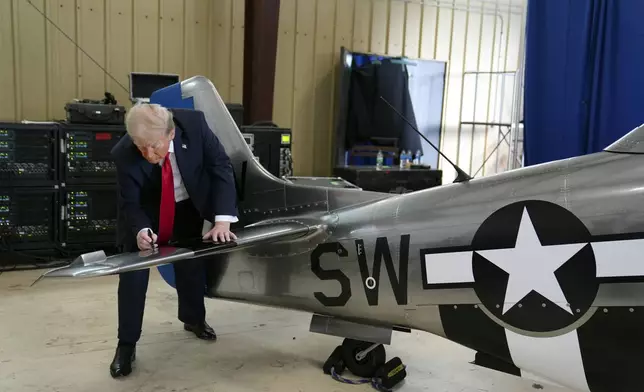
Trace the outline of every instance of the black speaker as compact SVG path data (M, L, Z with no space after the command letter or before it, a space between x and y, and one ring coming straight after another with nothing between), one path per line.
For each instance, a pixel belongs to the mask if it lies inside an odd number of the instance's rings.
M261 122L248 126L243 126L241 130L254 155L261 165L276 177L293 176L292 155L292 134L291 129L277 127L275 124L268 122Z

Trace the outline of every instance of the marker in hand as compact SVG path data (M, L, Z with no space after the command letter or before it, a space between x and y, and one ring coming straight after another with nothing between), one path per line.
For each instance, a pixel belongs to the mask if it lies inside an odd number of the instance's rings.
M147 233L150 238L150 244L152 248L155 248L157 246L154 242L153 238L153 234L151 230L151 229L148 228L147 231Z

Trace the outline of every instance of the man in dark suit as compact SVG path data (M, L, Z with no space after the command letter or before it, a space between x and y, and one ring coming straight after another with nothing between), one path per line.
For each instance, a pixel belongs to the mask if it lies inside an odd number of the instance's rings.
M192 240L199 238L225 242L235 240L236 236L230 230L230 224L237 221L236 194L231 164L222 146L209 127L201 111L178 109L169 110L156 104L139 104L129 110L126 120L127 133L112 150L117 170L118 192L118 227L117 244L121 252L148 251L169 241ZM131 372L136 350L136 344L140 337L150 269L122 273L119 277L118 298L118 345L110 370L112 377L126 376ZM216 335L205 319L205 267L200 260L184 260L174 264L176 287L179 301L177 318L184 323L184 329L193 332L199 339L216 340ZM215 224L203 237L204 221Z

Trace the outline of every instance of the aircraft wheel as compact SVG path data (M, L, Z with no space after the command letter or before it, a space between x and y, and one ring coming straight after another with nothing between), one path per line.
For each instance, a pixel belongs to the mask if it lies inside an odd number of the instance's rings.
M375 344L373 343L346 338L343 342L342 347L342 355L344 363L350 372L359 377L369 378L373 377L376 372L386 361L386 355L384 346L379 344L365 355L362 359L358 357L361 352L370 348Z

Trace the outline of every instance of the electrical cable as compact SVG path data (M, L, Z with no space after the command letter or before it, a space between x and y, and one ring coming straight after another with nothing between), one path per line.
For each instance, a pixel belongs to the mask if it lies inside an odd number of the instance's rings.
M59 31L72 43L81 51L102 70L107 75L115 82L125 91L130 94L129 89L124 86L112 75L82 48L70 37L59 27L41 11L30 1L32 0L26 0L30 5L48 21Z

